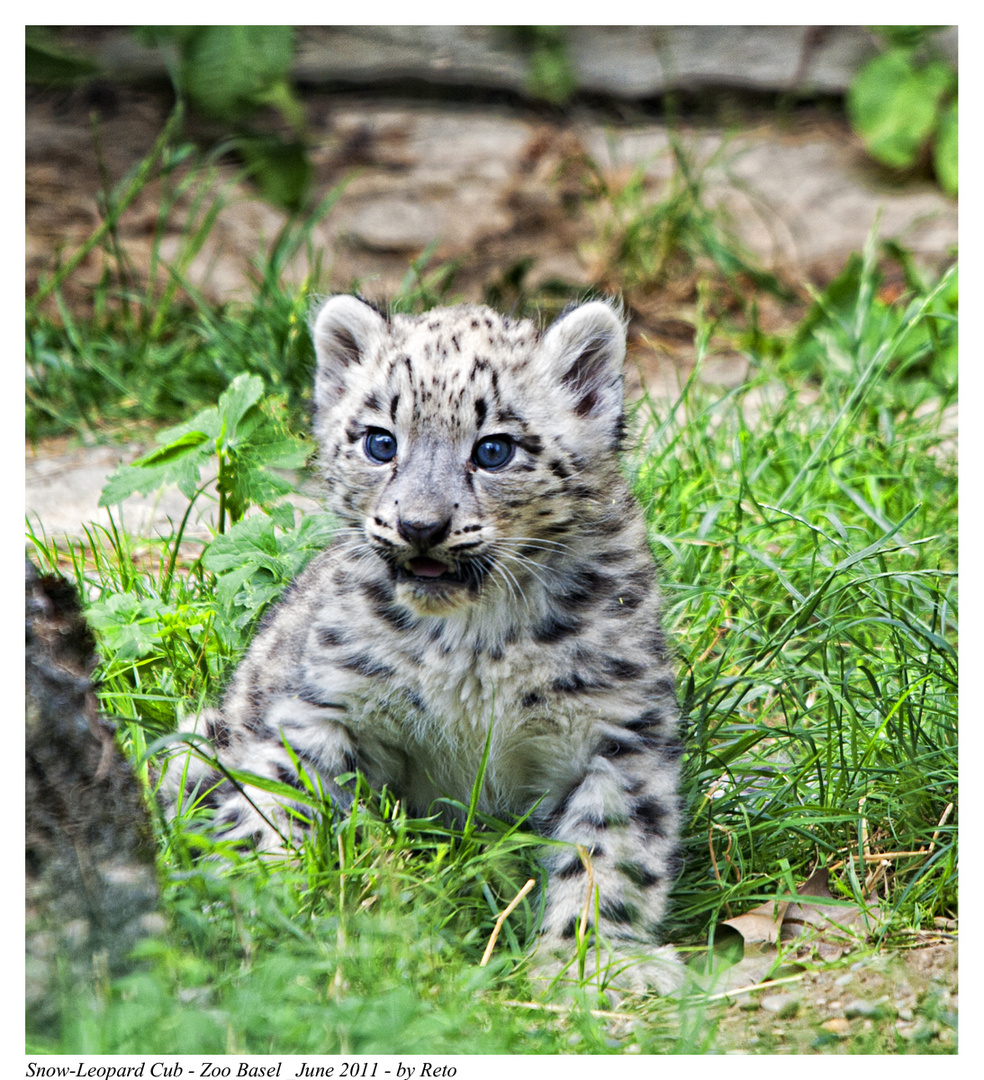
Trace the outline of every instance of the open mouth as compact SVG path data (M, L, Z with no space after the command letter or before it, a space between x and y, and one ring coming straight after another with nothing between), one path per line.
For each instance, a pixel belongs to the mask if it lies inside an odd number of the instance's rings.
M396 564L396 575L398 580L413 582L418 588L432 589L450 586L466 586L477 589L485 575L483 568L473 563L461 563L456 568L438 560L424 556L417 556L404 563Z
M412 576L419 578L433 579L452 574L452 569L440 561L425 557L417 557L412 559L406 564L406 568Z

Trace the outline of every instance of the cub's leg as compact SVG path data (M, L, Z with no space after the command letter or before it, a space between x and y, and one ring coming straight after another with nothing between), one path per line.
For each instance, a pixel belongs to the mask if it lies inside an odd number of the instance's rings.
M339 711L291 698L272 701L262 721L254 722L249 731L234 731L219 710L206 710L192 719L182 729L204 736L209 745L205 750L227 769L252 773L306 792L310 789L299 774L299 769L343 811L351 805L353 794L335 781L339 775L356 771L358 763L351 735L339 719ZM214 809L214 821L222 839L246 842L261 852L290 848L299 841L314 810L306 801L291 799L236 780L193 751L176 753L169 763L163 786L173 807L195 803ZM291 747L294 757L288 752L285 742Z
M590 940L584 975L595 976L597 966L606 969L602 980L622 990L670 992L681 984L683 971L671 947L658 947L656 934L678 866L676 838L679 813L675 762L680 750L675 740L661 740L659 749L645 748L638 732L620 729L605 737L584 776L543 824L546 836L583 847L588 858L583 859L576 849L553 847L545 858L548 875L545 912L537 955L542 977L557 976L574 956L580 926ZM578 979L577 960L564 971L563 981Z

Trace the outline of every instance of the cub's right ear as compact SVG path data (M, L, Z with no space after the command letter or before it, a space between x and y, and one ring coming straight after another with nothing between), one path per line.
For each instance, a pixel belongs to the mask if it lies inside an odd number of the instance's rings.
M340 394L346 375L346 369L361 364L370 348L387 329L386 321L378 311L360 299L349 295L336 295L326 300L314 317L311 328L317 361L315 385L315 405L327 405Z

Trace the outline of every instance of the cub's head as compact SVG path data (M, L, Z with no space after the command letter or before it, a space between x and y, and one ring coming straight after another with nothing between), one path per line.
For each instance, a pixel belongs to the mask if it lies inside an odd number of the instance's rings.
M483 306L439 308L420 316L384 316L360 299L344 295L327 299L312 321L316 352L315 425L322 468L329 483L329 505L389 567L395 581L397 601L421 614L459 610L495 588L518 598L545 565L561 563L578 538L600 528L622 483L615 455L623 425L622 368L626 339L621 319L610 305L596 300L570 310L541 334L532 322L508 319Z

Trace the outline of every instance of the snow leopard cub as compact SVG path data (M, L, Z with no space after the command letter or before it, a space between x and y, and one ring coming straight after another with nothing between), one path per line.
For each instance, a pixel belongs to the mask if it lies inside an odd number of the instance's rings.
M330 297L312 321L317 360L314 426L331 509L344 526L264 620L220 707L195 719L225 764L298 785L287 742L309 775L317 775L337 806L346 807L353 797L334 778L359 769L375 788L386 784L413 814L425 814L442 794L467 803L491 725L490 751L479 809L501 817L532 812L531 827L570 846L550 846L543 857L549 880L537 962L555 971L571 957L587 894L589 874L574 844L586 847L599 900L601 938L626 965L622 985L667 990L677 982L671 950L656 948L655 936L677 866L679 744L673 674L659 619L659 600L643 522L616 458L623 422L624 325L612 307L598 300L573 308L541 334L532 322L504 318L486 307L462 306L388 318L352 295ZM243 792L199 761L191 760L187 779L215 810L217 826L265 851L281 847L297 825L273 796L253 788Z

